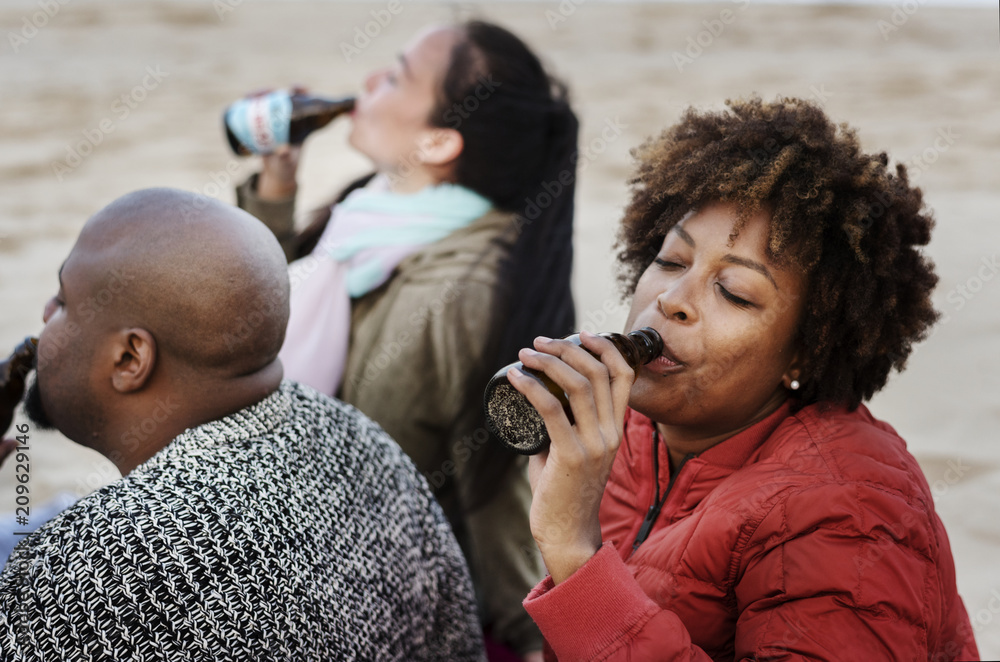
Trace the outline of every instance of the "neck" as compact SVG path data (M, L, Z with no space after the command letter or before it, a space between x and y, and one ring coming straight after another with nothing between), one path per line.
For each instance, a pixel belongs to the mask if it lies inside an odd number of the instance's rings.
M424 188L438 185L448 180L436 170L423 165L419 165L403 171L397 169L384 171L386 175L389 191L400 194L410 194L418 192Z
M107 436L108 448L95 448L113 462L123 476L151 458L184 431L235 413L262 400L277 389L283 376L281 361L275 360L259 371L247 375L223 379L197 378L178 380L144 391L142 402L136 402L130 415L119 417L125 422Z
M656 428L668 451L671 463L671 474L679 466L684 457L691 455L698 455L718 444L750 428L777 410L787 399L787 394L780 388L752 415L736 425L728 425L723 430L655 422Z

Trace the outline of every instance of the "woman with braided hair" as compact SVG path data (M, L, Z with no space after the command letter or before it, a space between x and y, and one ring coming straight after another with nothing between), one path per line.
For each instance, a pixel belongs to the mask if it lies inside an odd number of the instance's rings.
M562 85L548 75L538 59L519 38L499 26L475 21L424 31L402 53L397 62L368 76L353 115L350 143L373 162L376 173L349 186L333 204L322 209L302 234L292 230L299 148L287 148L263 159L263 170L238 189L239 204L271 226L293 260L291 318L281 357L287 376L351 403L382 425L428 478L469 560L489 636L525 659L540 659L541 635L520 603L524 595L544 574L527 524L530 493L523 461L488 440L480 398L488 378L538 333L562 335L572 331L574 314L570 285L577 121ZM559 181L561 194L552 196L542 187Z
M927 482L899 435L861 404L884 386L937 319L929 298L937 279L921 249L930 239L932 219L902 164L891 170L886 153L865 154L852 130L834 125L814 103L787 98L767 104L754 97L717 112L687 111L679 123L635 150L638 166L619 236L622 283L632 302L626 330L653 327L664 337L664 354L634 373L607 340L584 334L583 347L541 337L519 355L525 365L546 372L570 397L572 420L547 390L511 371L510 380L541 412L552 440L548 451L531 459L531 528L550 574L524 601L547 641L549 660L713 660L820 659L977 660L970 622L957 590L952 555Z

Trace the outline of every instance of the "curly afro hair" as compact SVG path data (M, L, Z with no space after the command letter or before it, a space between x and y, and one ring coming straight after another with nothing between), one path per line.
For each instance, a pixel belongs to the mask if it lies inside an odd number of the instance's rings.
M915 342L923 339L938 316L929 299L937 280L932 264L919 249L929 241L934 219L923 207L921 189L910 187L903 164L890 173L887 154L863 154L854 131L845 125L835 126L816 103L787 97L768 104L756 98L727 102L728 110L710 113L689 108L679 123L632 151L639 168L629 183L633 194L624 215L617 243L622 288L629 297L643 271L651 264L668 232L690 211L715 200L735 205L737 212L731 238L735 238L748 218L761 209L771 212L767 254L778 265L803 269L808 277L805 305L797 339L803 361L802 388L792 393L794 409L818 402L843 404L853 410L885 385L891 368L902 370Z

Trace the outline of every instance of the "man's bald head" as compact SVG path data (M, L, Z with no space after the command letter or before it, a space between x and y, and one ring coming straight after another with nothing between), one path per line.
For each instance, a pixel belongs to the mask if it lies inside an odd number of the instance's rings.
M172 189L147 189L125 195L95 214L86 224L68 260L81 273L96 315L95 322L111 328L136 327L147 329L155 339L160 360L176 362L197 372L211 371L222 377L248 375L273 362L282 344L288 317L289 282L283 253L273 234L258 220L239 209L203 196Z
M279 387L283 371L277 355L283 341L289 313L289 282L283 252L271 232L257 219L229 205L178 190L148 189L123 196L88 220L61 270L59 292L45 305L45 327L39 337L36 380L29 391L26 407L38 424L50 423L69 438L103 453L125 474L154 455L182 431L225 416L258 402Z

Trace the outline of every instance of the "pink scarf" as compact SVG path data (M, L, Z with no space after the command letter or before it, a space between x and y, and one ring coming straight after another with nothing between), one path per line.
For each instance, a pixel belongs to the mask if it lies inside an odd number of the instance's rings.
M457 185L445 184L426 188L415 194L406 195L389 192L384 177L376 177L365 187L352 192L345 200L334 207L330 221L312 254L289 265L291 308L285 340L279 355L285 370L285 377L309 385L328 395L335 396L343 377L349 344L351 301L379 287L389 279L399 263L425 245L441 239L485 214L491 204L476 193Z

